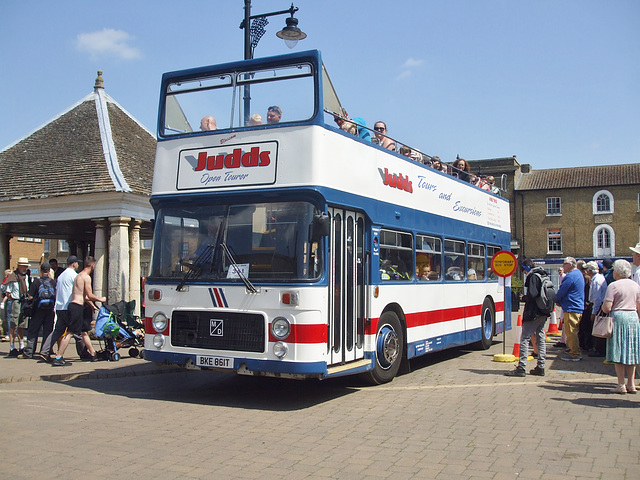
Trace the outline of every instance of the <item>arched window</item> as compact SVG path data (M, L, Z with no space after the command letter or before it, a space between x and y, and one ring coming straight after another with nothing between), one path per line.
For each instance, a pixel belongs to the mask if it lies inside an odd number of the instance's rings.
M614 201L613 196L608 190L602 190L597 192L593 197L593 214L609 214L614 213Z
M615 256L615 232L609 225L603 224L596 227L593 232L593 253L594 257L602 258L603 257L611 257Z

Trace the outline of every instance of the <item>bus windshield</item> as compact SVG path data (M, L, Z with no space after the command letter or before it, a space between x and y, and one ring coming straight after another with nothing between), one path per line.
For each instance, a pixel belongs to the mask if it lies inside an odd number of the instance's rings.
M262 69L243 70L205 75L201 77L170 82L166 87L163 122L161 124L161 135L168 136L267 124L296 122L309 120L315 114L313 68L309 63L302 62L298 64ZM216 121L213 125L201 122L208 117L212 117ZM267 118L269 109L276 111L278 115Z
M153 250L149 277L155 279L173 279L211 282L241 282L243 276L252 281L283 282L316 280L320 277L322 264L318 242L313 233L314 218L319 212L312 204L305 202L276 202L268 203L199 205L191 207L168 207L159 209L155 229Z

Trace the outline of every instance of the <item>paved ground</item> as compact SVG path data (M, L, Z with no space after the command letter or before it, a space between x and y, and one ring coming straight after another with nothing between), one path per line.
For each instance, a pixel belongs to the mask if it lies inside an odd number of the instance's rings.
M503 351L499 340L489 351L453 350L412 361L412 371L383 386L366 387L353 378L305 382L243 377L220 373L176 371L126 357L119 362L75 363L60 370L36 361L3 358L9 345L0 343L0 399L5 415L1 428L0 478L100 479L129 477L163 479L310 479L321 478L414 479L640 479L640 395L615 395L608 392L615 382L613 366L603 365L601 358L568 364L556 358L558 349L550 349L547 377L508 378L502 375L514 365L492 362L493 355ZM513 349L512 333L507 334L507 353Z

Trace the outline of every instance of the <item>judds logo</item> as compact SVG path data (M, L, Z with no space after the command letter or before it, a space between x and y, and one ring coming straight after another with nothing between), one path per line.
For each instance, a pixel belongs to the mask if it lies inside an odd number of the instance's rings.
M392 188L396 188L407 192L412 193L413 191L412 181L410 180L408 175L404 175L401 173L390 173L386 167L383 172L380 168L379 171L383 181L383 184Z
M225 168L230 169L244 167L265 167L271 164L271 152L268 150L262 150L257 146L251 148L248 152L243 152L242 148L235 148L232 153L226 154L209 155L206 151L199 152L197 158L197 163L194 169L195 172L206 170L217 170Z

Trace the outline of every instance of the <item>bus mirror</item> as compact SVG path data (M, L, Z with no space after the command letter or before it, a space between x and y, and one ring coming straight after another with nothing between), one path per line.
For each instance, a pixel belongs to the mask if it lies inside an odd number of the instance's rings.
M310 226L310 243L314 243L319 241L323 237L330 235L331 227L330 217L324 212L320 214L314 215L313 220Z

